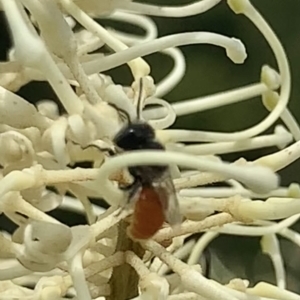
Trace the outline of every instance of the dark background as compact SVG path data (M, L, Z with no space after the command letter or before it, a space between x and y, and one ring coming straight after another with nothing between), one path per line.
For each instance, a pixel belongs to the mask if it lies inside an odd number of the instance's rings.
M226 6L226 1L222 1L217 7L202 15L177 19L154 18L157 24L160 36L189 31L210 31L241 39L247 48L248 57L243 65L235 65L226 56L223 49L214 46L204 45L185 46L181 48L187 60L187 67L186 76L178 86L169 94L165 98L170 101L178 101L195 97L203 96L254 83L259 81L262 64L268 64L276 69L276 63L273 55L265 40L251 22L242 15L236 15ZM215 240L210 247L211 258L210 265L210 276L224 283L231 279L236 277L249 279L252 285L261 280L274 281L272 266L268 257L262 254L260 250L259 238L251 238L222 236ZM285 48L290 64L292 76L292 91L289 108L300 123L300 106L299 102L300 82L300 17L300 2L295 0L253 0L252 2L258 9L275 31ZM185 128L229 132L245 129L257 123L268 115L259 98L179 118L173 128ZM300 249L286 240L281 240L281 247L285 261L288 277L288 288L300 293L299 278ZM18 91L20 94L33 103L43 98L56 99L47 83L32 83ZM160 53L145 57L152 67L152 75L157 82L166 75L172 66L172 60ZM0 60L5 60L10 42L2 12L0 15ZM283 186L293 182L299 182L300 161L280 172ZM121 67L109 72L116 83L130 84L132 80L127 67ZM223 156L227 160L233 160L243 155L250 160L277 150L269 148L242 153ZM57 218L65 219L68 224L77 224L83 222L82 217L57 212ZM162 5L171 5L191 3L185 0L166 0L158 2ZM115 25L115 29L121 28L130 31L137 29L120 23ZM102 24L111 26L113 24L105 20Z

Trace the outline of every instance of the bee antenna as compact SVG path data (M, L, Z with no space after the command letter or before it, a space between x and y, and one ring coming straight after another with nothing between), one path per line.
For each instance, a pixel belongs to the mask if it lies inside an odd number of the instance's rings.
M138 95L137 110L137 119L140 120L141 120L142 103L143 86L143 78L140 78L139 83L139 91Z
M128 124L131 124L131 120L129 115L128 112L120 108L116 105L112 103L109 103L109 105L117 110L123 120L126 120Z

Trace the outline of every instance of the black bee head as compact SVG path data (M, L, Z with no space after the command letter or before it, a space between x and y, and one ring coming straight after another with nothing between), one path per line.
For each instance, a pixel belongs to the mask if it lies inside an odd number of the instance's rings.
M155 138L155 133L153 129L149 124L142 122L136 122L128 125L121 129L117 134L114 139L114 143L119 147L126 151L131 150L141 149L145 148L144 146L152 142Z

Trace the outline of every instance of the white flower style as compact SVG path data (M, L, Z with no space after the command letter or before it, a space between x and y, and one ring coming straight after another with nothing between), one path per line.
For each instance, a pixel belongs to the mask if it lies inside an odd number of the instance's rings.
M204 0L177 7L152 5L128 0L0 0L0 9L4 11L13 41L13 47L9 52L7 61L0 63L0 158L1 169L0 190L0 211L13 221L19 228L11 235L2 230L0 237L0 300L39 299L47 300L72 299L82 300L97 299L152 299L261 300L274 299L297 300L300 296L286 289L285 269L279 246L278 234L299 246L300 234L288 228L300 218L300 189L297 183L282 188L277 172L300 158L300 129L288 107L291 80L288 62L282 45L268 24L248 0L227 0L232 12L246 16L266 39L276 58L278 70L263 65L258 83L213 95L170 104L162 98L177 85L185 74L185 58L178 47L193 44L211 44L224 48L226 54L233 63L242 64L246 58L246 49L240 40L209 32L193 32L176 34L158 38L156 25L149 16L173 17L177 18L204 13L219 4L222 0ZM170 166L183 220L176 229L166 225L150 240L132 241L124 229L131 211L124 206L126 195L118 186L132 180L126 171L128 167L138 165L166 165ZM262 281L250 288L248 280L236 279L225 285L204 277L199 259L207 245L220 234L260 236L262 251L270 256L276 275L276 286ZM175 121L177 117L250 99L261 95L263 104L269 112L267 117L255 126L239 132L227 133L168 129ZM157 139L166 146L166 151L136 151L110 156L109 152L114 150L113 137L127 121L136 119L138 114L155 129ZM41 101L35 106L15 93L30 81L48 81L65 110L63 114L59 113L57 104L49 100ZM142 57L160 51L174 60L174 67L162 81L154 84L150 66ZM251 162L242 158L233 162L221 161L220 154L263 148L276 145L279 151ZM88 225L69 227L45 213L57 208L85 213ZM124 22L144 29L144 36L139 36L104 28L96 20L97 16ZM128 66L134 79L131 86L117 85L102 72L124 64ZM90 203L89 197L105 200L111 206L107 210ZM214 182L226 182L229 187L200 187ZM273 134L263 135L280 118L282 124L275 127ZM91 168L72 167L83 161L91 162ZM199 232L205 232L199 239L185 239ZM109 46L111 54L104 53L103 46ZM142 106L137 108L138 99L142 99ZM75 198L66 197L69 191ZM74 28L79 23L82 29Z

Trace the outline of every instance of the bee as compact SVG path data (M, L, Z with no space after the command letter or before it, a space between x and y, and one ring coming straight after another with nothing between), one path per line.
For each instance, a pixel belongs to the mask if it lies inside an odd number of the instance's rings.
M129 192L128 201L134 205L132 220L128 230L129 235L135 239L150 239L163 225L165 221L172 226L180 223L181 219L178 202L175 190L168 165L141 165L137 166L132 166L127 169L134 179L132 184L126 188ZM114 144L123 151L144 150L165 150L164 146L156 139L154 129L146 122L137 119L136 121L130 122L117 133L114 139Z

